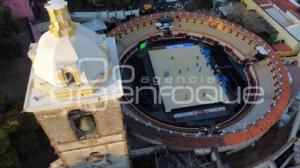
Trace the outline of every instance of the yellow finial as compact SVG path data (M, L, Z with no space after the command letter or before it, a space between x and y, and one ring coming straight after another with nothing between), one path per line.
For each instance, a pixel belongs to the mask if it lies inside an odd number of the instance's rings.
M46 8L48 11L50 19L50 22L49 31L54 34L58 38L63 36L66 35L69 37L71 37L74 33L75 28L76 30L76 24L73 22L72 21L69 14L67 6L67 2L64 0L51 0L46 4Z

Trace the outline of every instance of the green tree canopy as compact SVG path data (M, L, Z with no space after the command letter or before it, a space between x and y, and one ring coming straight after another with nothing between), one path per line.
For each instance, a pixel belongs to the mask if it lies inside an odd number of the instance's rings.
M38 151L45 147L49 147L49 143L47 138L38 124L35 119L33 115L29 113L21 113L23 99L15 99L11 98L4 94L0 92L0 168L18 168L22 167L20 163L28 159L34 155Z

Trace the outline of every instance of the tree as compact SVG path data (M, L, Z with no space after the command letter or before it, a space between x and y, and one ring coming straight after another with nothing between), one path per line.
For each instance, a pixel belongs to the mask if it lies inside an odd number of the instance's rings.
M18 108L15 103L3 94L1 92L0 97L0 147L1 145L0 152L0 167L3 168L5 167L8 168L20 167L20 163L18 158L14 149L12 148L11 143L9 136L12 133L17 130L17 128L19 125L19 123L14 114L15 114L15 109Z
M34 155L38 151L46 147L49 147L49 143L48 140L32 114L26 113L20 113L22 106L23 99L15 99L11 98L0 92L0 168L18 168L22 167L20 163L28 159Z
M243 4L239 3L233 3L232 6L233 7L231 11L230 10L226 18L231 21L238 24L243 25L244 23L243 19L244 17L247 13L248 12L246 8Z
M230 21L238 24L257 34L261 36L267 41L270 43L273 43L273 40L277 33L277 31L263 18L257 13L254 11L249 11L247 10L245 5L238 2L234 2L232 5L232 9L225 18Z
M17 32L18 33L19 32L18 27L16 23L12 18L11 12L9 8L1 6L0 7L0 52L2 56L2 57L9 58L20 56L22 55L22 46L18 38Z
M186 10L190 11L201 10L208 10L213 8L213 5L212 0L189 0L185 6Z

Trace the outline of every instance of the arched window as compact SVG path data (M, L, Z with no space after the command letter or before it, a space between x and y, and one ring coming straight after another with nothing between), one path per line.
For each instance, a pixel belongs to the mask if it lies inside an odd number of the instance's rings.
M87 157L86 161L87 159L87 162L92 163L97 163L97 165L99 165L101 167L106 167L112 164L112 163L109 158L111 156L109 155L105 155L101 154L98 152L93 152Z
M71 84L75 84L75 80L73 74L69 72L65 72L64 76L65 74L65 78L68 84L70 85Z
M59 73L59 77L64 86L75 85L80 85L81 83L80 76L77 70L72 68L64 68L62 69L61 69Z
M75 110L73 110L68 113L68 118L70 122L70 124L78 140L79 139L86 139L95 136L96 132L96 124L92 113L83 111L79 109Z

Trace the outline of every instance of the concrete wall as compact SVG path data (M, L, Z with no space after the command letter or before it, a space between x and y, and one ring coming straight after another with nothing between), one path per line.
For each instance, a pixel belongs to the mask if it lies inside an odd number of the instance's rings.
M250 10L256 10L258 14L259 14L271 24L279 33L277 37L277 40L285 40L285 43L290 46L293 50L299 52L300 50L300 41L298 41L284 28L278 23L267 13L255 2L252 0L240 0L247 5L247 9Z

